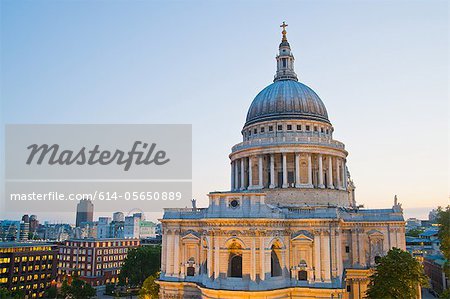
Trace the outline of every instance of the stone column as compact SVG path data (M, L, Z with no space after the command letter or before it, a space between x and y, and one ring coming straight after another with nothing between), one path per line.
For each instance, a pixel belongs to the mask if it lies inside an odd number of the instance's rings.
M264 188L263 175L263 155L260 155L258 161L258 187L259 189L263 189Z
M320 233L321 232L317 231L314 234L314 260L315 278L315 282L320 282L322 281L321 270L321 250L320 237Z
M286 153L282 153L282 157L283 173L283 181L282 188L287 188L288 186L287 163L287 155Z
M265 280L265 240L264 236L261 236L260 239L260 278L261 280Z
M244 158L242 158L240 159L241 169L241 183L240 188L241 190L245 190L246 189L245 186L245 162Z
M162 248L161 265L161 271L165 276L166 272L166 268L167 252L167 234L165 230L163 230L164 232L162 236Z
M220 274L220 237L217 235L215 235L214 238L214 279L218 279Z
M337 178L336 176L337 181L337 185L336 188L342 190L341 175L341 170L342 172L341 166L341 162L340 158L336 158L336 172Z
M359 240L358 244L359 248L359 255L360 265L364 267L366 266L365 245L364 247L364 243L365 243L364 237L364 233L363 229L360 229L359 234Z
M238 160L234 160L234 188L235 186L234 190L238 190L239 188L239 169Z
M231 161L230 166L231 164L231 190L235 190L235 182L234 175L235 177L234 172L234 161Z
M179 240L179 236L178 232L174 232L174 244L173 248L174 262L174 276L177 277L179 276L180 270L180 264L179 255L180 249Z
M331 275L330 271L331 271L330 243L330 239L329 232L323 231L321 235L321 250L322 256L323 258L321 262L322 266L322 277L324 282L331 282Z
M251 254L250 275L250 279L251 281L255 281L256 279L256 236L253 236L251 246Z
M313 188L312 179L312 159L311 154L308 154L308 186L309 188Z
M344 159L343 163L343 167L342 165L343 171L343 186L344 190L347 190L347 179L348 181L347 172L346 163Z
M208 276L210 279L213 275L213 239L211 235L209 237L208 235L208 239L207 258L207 270Z
M336 230L336 253L337 271L337 275L339 279L339 281L341 280L343 273L343 264L342 247L341 234L339 230Z
M275 159L274 154L270 154L270 183L269 188L274 188L276 187L275 182L275 173L274 175L275 170L274 163L275 163Z
M328 170L328 178L327 187L331 189L334 189L333 180L332 160L332 156L328 156L328 163L329 161Z
M357 228L353 228L351 231L351 245L352 247L351 252L352 264L354 265L358 265L359 263L359 249L358 244L359 240L358 235L358 230Z
M253 169L252 156L249 156L248 159L248 189L250 190L254 188L253 183Z
M319 175L319 179L318 186L319 188L323 188L325 187L323 183L323 161L322 156L320 153L318 156Z
M168 233L166 238L167 238L166 242L167 246L165 250L167 251L167 260L166 275L171 276L173 276L174 270L174 262L173 257L174 259L173 248L173 235L171 231L169 235Z
M295 153L295 186L296 188L300 188L301 187L300 172L300 153Z

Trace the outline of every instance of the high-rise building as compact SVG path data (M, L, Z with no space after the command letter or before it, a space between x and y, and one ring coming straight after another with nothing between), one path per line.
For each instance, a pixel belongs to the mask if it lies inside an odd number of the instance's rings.
M93 222L93 218L94 206L92 202L88 199L83 199L77 204L76 221L76 227L80 227L83 222Z

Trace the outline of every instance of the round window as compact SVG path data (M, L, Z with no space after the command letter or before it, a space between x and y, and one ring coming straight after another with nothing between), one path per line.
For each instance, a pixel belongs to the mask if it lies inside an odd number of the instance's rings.
M239 205L239 201L234 199L235 200L233 200L230 202L230 206L233 208L237 208Z

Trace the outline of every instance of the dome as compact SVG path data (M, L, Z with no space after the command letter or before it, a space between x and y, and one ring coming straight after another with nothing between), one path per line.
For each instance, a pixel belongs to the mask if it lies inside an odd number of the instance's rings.
M248 125L264 121L284 119L304 119L322 121L330 123L325 105L323 103L317 94L309 87L295 80L279 80L266 87L254 99L248 111L245 125Z

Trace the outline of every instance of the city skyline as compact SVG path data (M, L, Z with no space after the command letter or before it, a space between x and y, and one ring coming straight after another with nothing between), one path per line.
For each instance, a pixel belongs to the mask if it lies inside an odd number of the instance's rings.
M255 9L248 3L210 6L202 1L191 6L153 5L149 3L133 3L125 8L118 3L106 6L99 3L60 3L50 6L43 3L25 12L23 3L4 2L2 12L2 123L193 123L193 197L197 199L199 207L207 205L206 193L217 190L229 190L229 148L242 138L237 134L244 124L245 112L258 91L270 82L275 71L273 44L279 41L278 25L285 19L289 24L288 29L299 78L317 91L329 111L337 139L345 143L349 152L348 165L356 186L356 201L368 208L390 207L396 193L405 210L405 218L413 217L426 218L430 209L448 204L448 144L442 134L448 131L447 75L448 53L446 14L443 3L385 3L381 5L347 2L331 4L325 8L313 3L292 3L292 11L278 13L273 2ZM190 20L183 9L189 9L197 15L207 11L202 19ZM67 213L65 220L74 222L75 210ZM317 19L319 15L330 20L324 24ZM13 218L14 214L2 213L1 218ZM109 13L101 16L96 12L105 8ZM43 222L47 216L36 213ZM95 213L95 218L109 213ZM379 22L378 15L383 15L383 23ZM17 214L33 214L33 210Z

